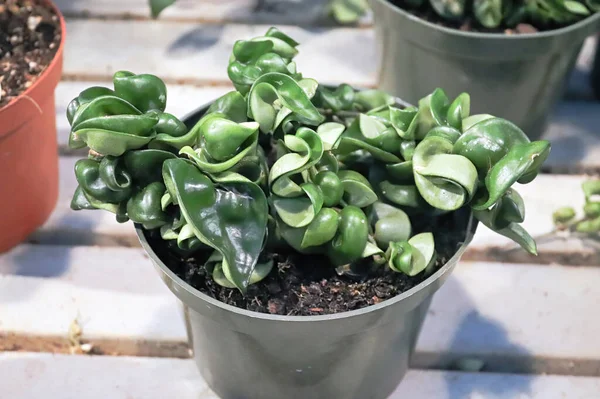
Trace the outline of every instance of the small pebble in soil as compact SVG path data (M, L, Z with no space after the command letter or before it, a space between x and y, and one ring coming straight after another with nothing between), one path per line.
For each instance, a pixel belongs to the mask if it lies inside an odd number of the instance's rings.
M30 87L37 78L53 60L61 39L61 30L58 16L40 0L0 0L4 4L0 4L0 84L1 88L0 107L6 104Z

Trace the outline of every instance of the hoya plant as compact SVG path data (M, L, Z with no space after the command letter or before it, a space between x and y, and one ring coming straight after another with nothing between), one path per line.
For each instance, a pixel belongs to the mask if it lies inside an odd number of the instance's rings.
M585 197L585 204L583 208L583 218L577 220L575 208L569 207L564 207L557 210L553 213L553 219L556 226L561 230L571 230L581 233L592 234L596 234L600 233L600 202L598 196L600 196L600 180L595 179L585 181L582 185L583 192Z
M361 261L411 276L431 272L436 260L435 232L414 233L412 221L438 217L466 207L485 226L514 240L533 255L537 252L535 242L520 224L526 215L523 200L512 185L532 182L551 149L547 141L532 141L513 123L487 114L469 115L470 99L466 92L451 101L440 88L420 101L417 107L399 104L390 96L378 90L358 91L345 84L333 89L301 75L294 61L299 43L273 27L264 36L235 42L227 71L235 89L215 100L200 120L189 128L176 117L165 112L167 93L165 85L157 76L120 71L114 75L113 88L93 87L86 89L68 105L67 115L71 126L70 147L89 148L89 156L76 162L75 173L79 185L71 203L72 209L103 209L114 213L118 222L130 220L158 233L166 246L186 256L204 256L206 269L218 284L243 291L269 274L273 265L268 254L289 251L323 256L330 267L344 273Z
M586 17L600 10L600 2L596 0L475 0L471 1L463 0L394 0L394 2L405 6L410 9L423 9L429 7L440 17L449 22L461 23L469 19L486 28L511 28L522 22L530 23L539 28L566 26Z

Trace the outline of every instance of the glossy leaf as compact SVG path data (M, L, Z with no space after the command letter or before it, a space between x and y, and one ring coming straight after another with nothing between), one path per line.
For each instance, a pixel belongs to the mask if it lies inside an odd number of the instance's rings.
M493 230L497 233L503 235L519 244L524 249L531 254L537 255L537 247L535 241L521 225L517 223L511 223L507 226L503 228L495 228L495 213L491 210L483 209L485 210L480 210L474 209L473 212L474 217L476 218L487 227Z
M113 81L116 95L130 103L143 113L152 110L164 111L166 106L167 96L166 86L162 80L155 75L147 74L137 75L127 71L119 71L114 74Z
M405 212L398 208L381 202L375 202L369 214L369 223L374 227L374 231L373 235L379 247L387 249L391 242L399 242L408 240L412 234L412 229L410 220Z
M337 231L339 222L339 216L337 212L330 208L322 208L312 221L307 227L300 244L302 248L314 247L322 245L333 239Z
M327 254L330 260L334 266L345 265L361 258L364 249L366 245L369 230L367 218L363 211L359 208L354 206L347 206L340 211L338 231L335 237L329 243Z
M487 200L473 205L473 208L478 210L487 209L499 199L516 181L521 180L529 174L537 175L540 167L547 157L550 151L550 144L546 141L538 141L527 144L520 144L513 146L505 157L504 157L494 165L486 177L485 184L489 194Z
M338 175L331 171L323 171L316 174L313 181L319 188L323 196L323 204L327 207L332 207L339 204L344 194L344 185Z
M130 198L127 203L127 214L130 219L137 223L141 223L145 229L155 229L167 223L170 219L168 215L162 210L161 203L161 198L165 192L166 188L162 182L154 182L145 187Z
M421 196L432 206L436 208L449 211L458 209L469 201L473 196L478 183L477 171L474 165L465 157L455 154L451 154L452 148L451 142L441 137L428 137L417 145L413 159L413 166L415 182Z
M323 122L324 118L314 106L307 95L294 79L281 73L273 72L263 75L257 79L252 86L248 95L248 106L249 116L259 123L261 131L265 133L272 133L277 127L276 121L277 115L281 110L276 108L275 101L278 100L283 106L291 111L297 121L313 126L316 126Z
M216 249L222 254L228 265L224 273L241 291L245 292L261 251L266 230L268 208L266 199L261 189L252 183L243 181L224 184L217 187L191 163L181 159L168 159L163 164L163 175L167 188L173 197L177 197L177 201L184 217L200 241Z
M431 264L435 262L435 247L433 235L430 233L422 233L416 235L407 241L395 242L391 243L386 253L386 257L390 268L395 271L404 273L410 276L414 276L426 270Z
M361 208L368 206L377 201L377 196L373 190L368 180L358 172L351 170L343 170L338 173L338 176L343 186L344 190L343 200L348 204Z

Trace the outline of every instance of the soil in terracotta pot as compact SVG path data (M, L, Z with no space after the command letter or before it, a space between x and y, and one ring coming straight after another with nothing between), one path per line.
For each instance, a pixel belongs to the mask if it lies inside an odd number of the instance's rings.
M0 0L0 107L6 104L30 87L36 79L52 61L59 47L61 36L60 19L47 5L40 1L28 0Z
M378 266L375 272L361 278L338 275L325 257L301 255L297 253L284 253L266 254L275 261L273 270L266 279L249 287L247 295L243 296L237 289L225 288L215 283L207 273L203 265L205 258L201 256L187 259L183 259L167 249L162 239L151 232L147 238L158 255L169 268L190 285L204 293L225 303L251 311L283 315L325 315L363 308L397 296L415 286L427 278L425 273L412 277L391 271L388 267ZM433 230L436 242L437 260L434 271L446 263L454 254L465 238L466 225L468 213L463 210L455 213L427 220L426 224L413 226L415 233Z

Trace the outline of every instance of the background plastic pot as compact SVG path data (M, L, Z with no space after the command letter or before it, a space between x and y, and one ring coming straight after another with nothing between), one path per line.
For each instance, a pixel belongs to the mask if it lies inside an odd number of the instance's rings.
M0 253L9 249L23 240L47 219L55 206L58 195L58 161L56 131L54 91L61 77L63 61L63 51L66 33L65 21L56 7L49 0L47 4L54 9L60 20L61 32L61 42L54 58L46 69L27 90L0 109Z
M380 88L414 103L438 87L443 88L451 98L465 91L471 95L472 113L488 113L510 120L522 128L532 139L539 138L546 128L548 115L552 107L562 95L567 76L572 69L586 37L600 30L600 12L573 25L561 29L533 34L510 35L468 32L443 27L423 20L384 0L369 0L374 13L375 27L381 60L379 75Z
M593 67L591 74L591 83L594 94L596 97L596 99L600 101L600 46L598 43L600 40L600 33L597 37L598 40L596 46Z
M195 360L202 375L210 387L223 399L331 399L335 398L354 399L383 399L388 397L399 384L405 373L433 295L446 280L471 241L476 228L476 222L466 209L456 213L457 234L464 237L463 243L452 258L434 274L412 289L394 298L366 308L333 315L315 316L280 316L248 311L228 305L210 297L193 288L172 272L159 257L147 238L141 225L136 225L136 231L142 245L154 263L162 279L173 293L182 301L186 309L188 333ZM187 125L193 125L208 107L204 107L185 120Z

